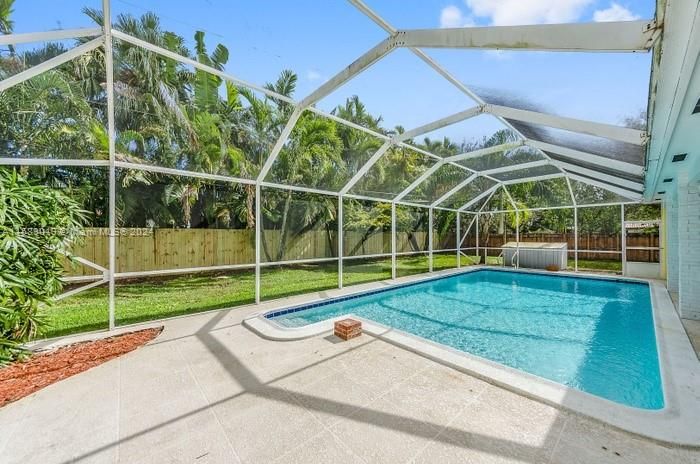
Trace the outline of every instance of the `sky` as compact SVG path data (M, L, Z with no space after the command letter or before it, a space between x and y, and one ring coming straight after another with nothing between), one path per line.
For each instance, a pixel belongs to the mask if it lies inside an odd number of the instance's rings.
M113 15L126 14L140 15L150 10L160 15L163 28L181 34L191 44L195 31L204 30L210 51L220 42L230 49L227 71L240 78L258 84L273 81L283 69L292 69L300 77L295 97L302 98L386 37L386 33L344 0L192 0L112 0ZM440 49L424 50L470 88L506 96L514 101L534 102L544 111L565 116L616 124L646 108L651 54L531 52L508 52ZM653 17L655 0L366 0L368 5L398 29L554 23L645 19ZM473 102L406 49L398 49L318 103L323 110L330 110L352 95L359 95L371 113L382 116L386 127L402 126L409 129L473 106ZM84 6L100 8L102 0L15 0L15 32L91 26L90 20L80 12ZM498 121L486 115L429 134L434 137L448 136L457 141L478 139L500 128Z

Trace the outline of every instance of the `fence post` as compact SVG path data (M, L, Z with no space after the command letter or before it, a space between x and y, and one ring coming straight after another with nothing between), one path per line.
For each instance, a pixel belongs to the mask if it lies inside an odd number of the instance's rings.
M627 256L626 255L626 240L625 217L625 206L623 202L620 206L621 206L621 247L622 253L621 257L622 261L622 272L623 276L626 275Z
M575 242L574 246L575 268L575 272L578 272L578 209L575 205L574 208L574 238Z
M480 214L478 211L476 214L476 255L478 260L477 264L481 263L480 262L479 238L479 233L480 229L479 222ZM485 257L484 264L486 264L486 259Z
M338 216L337 220L338 226L337 238L338 242L337 246L338 248L338 288L343 289L343 249L344 245L343 224L343 198L342 194L338 196Z
M519 233L520 219L519 210L515 209L516 217L516 229L515 233L516 239L516 269L519 268L519 251L520 245L519 247L520 240Z
M392 279L396 279L396 250L397 246L396 217L396 203L392 201L391 206L391 257Z
M461 268L461 215L458 210L456 213L456 246L457 250L456 254L457 258L457 268Z
M433 224L434 218L433 209L432 206L429 210L429 234L428 238L429 256L429 272L433 272L433 238L434 240L433 233Z

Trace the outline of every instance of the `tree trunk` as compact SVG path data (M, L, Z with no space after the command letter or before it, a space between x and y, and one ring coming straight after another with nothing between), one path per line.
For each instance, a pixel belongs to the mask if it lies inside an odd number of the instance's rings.
M255 185L245 185L244 189L245 193L246 211L246 229L253 229L255 226L255 221L256 217L255 210Z
M338 253L337 252L338 248L337 246L333 247L332 232L332 228L328 227L326 227L326 232L328 245L330 250L332 250L333 256L338 257Z
M267 263L268 261L269 263L272 259L271 253L270 253L265 233L264 229L262 227L262 223L261 225L261 243L262 249L265 255Z
M364 234L361 240L355 245L351 251L350 250L349 256L354 256L354 255L360 247L362 247L364 243L369 237L377 228L375 227L370 227Z
M286 196L282 219L281 230L280 248L279 248L276 260L281 261L286 252L286 248L288 236L287 225L289 210L291 206L292 192L288 191Z

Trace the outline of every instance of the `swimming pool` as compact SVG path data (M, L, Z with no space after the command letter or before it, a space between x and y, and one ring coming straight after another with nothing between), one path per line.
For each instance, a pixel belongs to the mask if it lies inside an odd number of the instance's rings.
M298 327L350 313L402 331L632 407L655 410L664 408L664 403L649 286L641 282L547 275L497 270L480 270L269 313L265 317L285 327Z

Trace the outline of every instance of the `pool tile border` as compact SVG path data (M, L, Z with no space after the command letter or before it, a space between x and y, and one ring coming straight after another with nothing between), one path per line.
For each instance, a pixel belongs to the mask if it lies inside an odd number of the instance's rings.
M434 276L416 281L395 284L389 287L359 292L344 296L332 297L319 302L301 304L293 306L280 310L273 310L262 314L267 319L272 320L277 317L310 309L377 294L418 285L429 282L452 278L465 274L480 272L501 272L538 274L554 278L583 279L586 280L608 280L648 286L648 282L632 278L619 277L601 278L589 275L572 275L530 270L509 270L500 268L480 267L476 269L468 269L462 270L445 275Z

